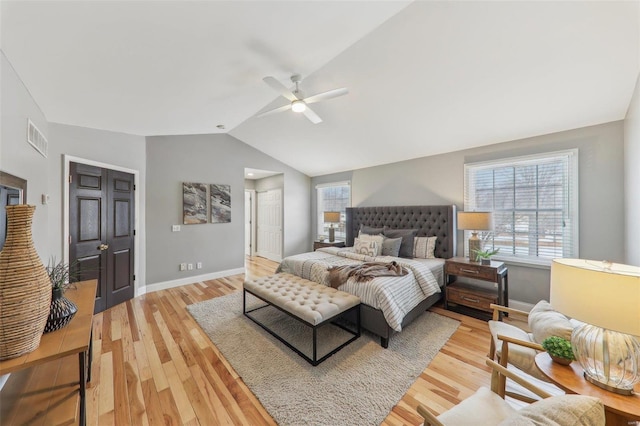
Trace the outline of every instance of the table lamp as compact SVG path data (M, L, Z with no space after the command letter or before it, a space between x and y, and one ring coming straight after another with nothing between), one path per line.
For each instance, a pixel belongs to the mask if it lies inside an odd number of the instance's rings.
M335 229L333 225L335 223L339 223L340 221L340 212L326 211L323 213L323 217L324 223L331 223L331 225L329 229L329 242L334 242L335 240Z
M471 231L471 236L468 241L469 254L469 258L471 261L475 261L476 257L475 253L481 250L481 241L478 237L478 231L487 230L491 230L493 226L492 212L457 212L457 230L467 230Z
M553 259L551 268L550 302L555 309L570 317L585 323L573 329L571 339L572 349L577 360L583 368L586 380L606 390L625 395L633 394L633 388L640 380L640 267L619 264L606 261L596 261L577 259Z

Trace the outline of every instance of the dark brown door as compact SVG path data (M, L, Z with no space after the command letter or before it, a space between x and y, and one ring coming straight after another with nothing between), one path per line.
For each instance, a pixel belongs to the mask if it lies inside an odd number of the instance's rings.
M70 238L69 251L70 262L78 261L82 279L97 278L98 282L95 307L95 313L100 312L122 302L134 297L134 175L126 173L72 162L70 166L70 175L69 192L70 196L69 219Z

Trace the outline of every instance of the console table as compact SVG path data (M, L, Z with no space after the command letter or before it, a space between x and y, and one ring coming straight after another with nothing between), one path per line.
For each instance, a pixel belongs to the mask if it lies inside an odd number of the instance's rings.
M78 306L78 312L66 327L43 335L39 347L31 353L12 359L0 362L0 375L12 373L0 394L0 418L3 424L44 424L86 424L86 383L91 380L92 340L92 326L97 280L92 280L73 284L64 295ZM76 416L78 412L78 398L80 403L78 421Z

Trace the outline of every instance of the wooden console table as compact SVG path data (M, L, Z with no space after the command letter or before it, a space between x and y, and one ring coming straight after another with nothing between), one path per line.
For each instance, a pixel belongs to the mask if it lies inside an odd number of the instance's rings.
M66 327L42 336L40 346L34 351L20 357L0 362L0 375L12 373L0 394L0 417L3 425L21 424L42 425L76 424L79 398L79 425L86 425L86 383L91 380L92 340L92 326L97 280L91 280L72 285L64 295L78 306L78 312Z

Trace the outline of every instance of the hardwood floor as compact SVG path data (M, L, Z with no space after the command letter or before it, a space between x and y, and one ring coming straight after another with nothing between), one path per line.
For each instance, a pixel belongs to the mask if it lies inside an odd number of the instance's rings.
M96 315L94 319L94 355L92 380L87 391L87 425L212 425L223 424L246 425L269 425L275 422L187 312L187 305L241 290L244 274L146 294ZM490 339L486 322L439 309L433 308L434 312L460 320L461 326L389 414L383 425L419 425L422 421L415 409L419 402L436 414L443 412L472 394L481 385L489 385L490 377L484 362ZM272 274L275 270L277 263L256 257L247 260L247 275L252 278Z

